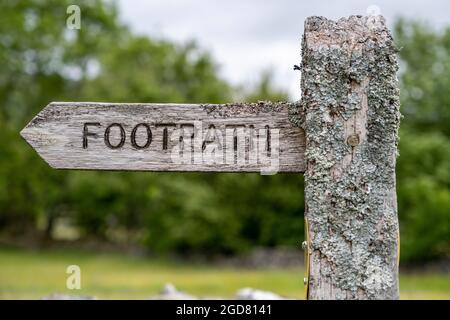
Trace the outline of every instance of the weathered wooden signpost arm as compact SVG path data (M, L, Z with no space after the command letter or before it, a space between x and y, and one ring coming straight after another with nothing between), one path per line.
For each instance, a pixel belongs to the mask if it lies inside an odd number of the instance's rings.
M306 145L305 199L310 241L308 245L310 250L309 299L395 299L399 298L398 281L398 228L395 175L399 120L399 94L396 76L397 67L396 48L382 17L369 17L353 16L336 22L320 17L311 17L306 20L302 51L302 96L300 125L305 129Z
M119 170L202 172L258 172L272 174L279 172L304 172L304 131L289 121L289 112L296 104L284 102L262 102L256 103L203 104L139 103L57 102L49 103L20 133L34 149L54 168L62 169Z

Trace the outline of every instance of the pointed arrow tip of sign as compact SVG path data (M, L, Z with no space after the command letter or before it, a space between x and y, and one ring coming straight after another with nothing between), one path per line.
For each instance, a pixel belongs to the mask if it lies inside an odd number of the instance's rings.
M23 128L20 132L21 137L26 141L31 148L35 150L35 151L51 168L58 169L42 152L41 148L39 146L39 142L36 136L36 130L31 129L33 128L33 127L30 122L27 126Z
M24 140L25 139L34 149L34 147L32 143L35 139L36 133L41 130L40 129L40 125L44 120L43 113L44 115L45 111L49 109L54 103L55 102L52 102L47 105L35 116L33 118L20 132L20 134Z
M25 140L27 140L27 135L28 131L27 130L27 126L23 128L20 132L20 136Z
M43 126L48 119L46 115L50 109L54 107L58 103L52 102L47 105L25 126L19 133L21 137L25 140L48 165L53 168L56 168L55 164L46 156L45 149L52 141L49 137L49 134Z
M30 142L30 137L29 124L23 128L20 132L20 136L28 143L32 146Z
M34 119L28 123L20 132L20 136L29 144L34 148L33 142L35 141L36 135L36 128L33 123Z

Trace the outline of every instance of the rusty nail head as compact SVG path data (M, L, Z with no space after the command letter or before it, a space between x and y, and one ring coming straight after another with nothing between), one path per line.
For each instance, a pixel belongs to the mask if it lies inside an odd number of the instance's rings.
M348 144L353 147L354 147L360 143L359 135L355 134L350 134L352 135L348 136L347 140L347 144Z

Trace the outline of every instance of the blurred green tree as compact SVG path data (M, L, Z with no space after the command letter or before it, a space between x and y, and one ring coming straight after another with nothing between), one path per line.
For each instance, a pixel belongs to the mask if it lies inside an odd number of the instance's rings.
M450 97L447 93L450 86L450 27L437 31L426 24L399 18L395 26L395 38L400 50L401 97L402 107L402 112L405 117L401 127L411 127L423 133L431 131L441 132L450 137Z
M397 183L399 212L401 235L401 256L404 261L424 260L450 256L450 99L447 91L450 86L450 28L437 32L427 25L422 23L400 19L395 26L395 37L400 49L401 68L400 73L401 95L401 110L404 116L400 130L399 156L397 167Z
M67 203L67 173L53 171L35 154L25 145L19 135L19 131L31 117L50 101L80 98L78 87L88 73L88 63L102 47L103 40L110 41L121 33L120 27L116 22L117 16L115 7L99 0L79 2L83 7L83 26L81 30L70 30L66 28L66 9L72 1L41 1L35 0L13 1L1 1L0 38L0 127L2 128L0 158L0 184L3 188L0 194L0 228L20 232L35 230L37 220L45 220L46 237L50 236L53 226L54 218L65 211Z

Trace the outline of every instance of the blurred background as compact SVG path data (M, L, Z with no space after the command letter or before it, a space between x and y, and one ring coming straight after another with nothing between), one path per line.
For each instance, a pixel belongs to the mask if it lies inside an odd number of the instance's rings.
M181 290L199 296L232 298L238 288L249 287L272 291L287 297L300 298L304 297L302 253L304 200L302 176L285 174L262 176L258 174L197 174L60 171L51 169L19 135L19 131L50 101L80 101L221 103L233 101L282 100L296 101L300 98L300 72L292 70L300 61L300 43L305 18L313 14L330 18L378 12L386 17L399 48L402 119L397 174L397 188L401 238L401 299L450 299L450 95L450 2L429 0L422 4L405 1L316 1L307 3L298 1L131 1L1 0L0 5L0 298L39 298L55 292L92 295L101 298L147 298L156 294L168 281ZM71 264L80 265L82 274L82 290L66 289L66 267ZM81 10L80 30L66 28L67 6L77 4Z

